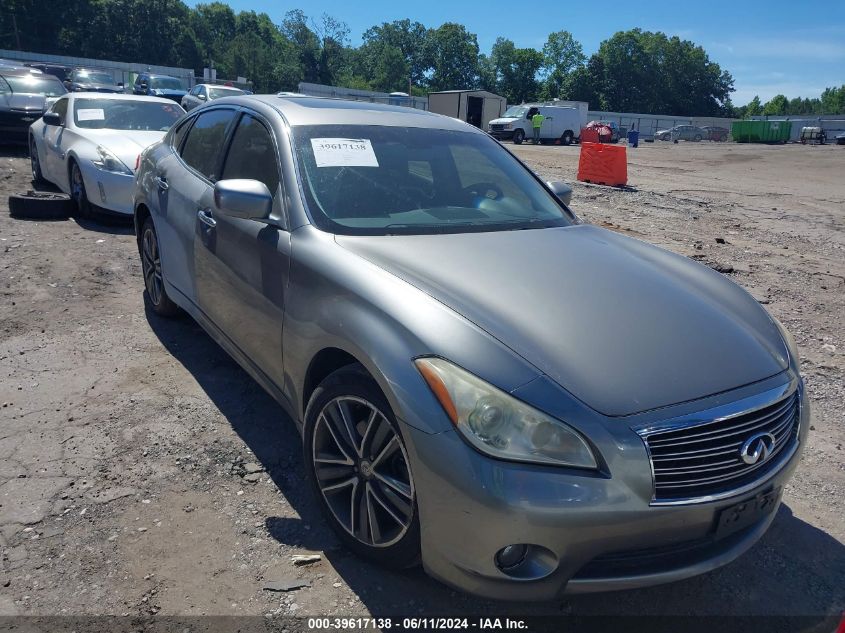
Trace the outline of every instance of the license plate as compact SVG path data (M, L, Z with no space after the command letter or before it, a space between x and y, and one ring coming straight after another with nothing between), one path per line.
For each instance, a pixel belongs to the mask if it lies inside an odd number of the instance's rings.
M716 531L716 536L720 538L733 533L751 525L765 515L773 511L777 504L782 490L778 488L758 495L753 498L724 509L719 513Z

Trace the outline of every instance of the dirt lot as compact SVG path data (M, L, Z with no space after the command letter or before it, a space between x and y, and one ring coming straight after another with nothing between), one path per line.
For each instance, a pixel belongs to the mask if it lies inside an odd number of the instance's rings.
M10 219L5 196L29 187L29 163L21 151L0 147L0 547L0 614L294 614L298 615L591 614L759 614L824 616L845 610L845 271L845 147L656 144L629 151L629 188L623 191L575 183L574 209L586 219L722 268L788 326L800 347L814 418L802 465L785 493L785 502L771 530L753 550L727 567L695 579L652 589L571 598L540 605L492 603L457 594L416 570L392 574L347 555L326 527L303 480L298 436L280 408L188 318L165 322L144 310L139 262L129 227L77 221L32 222ZM545 177L575 181L579 148L521 146L515 151ZM266 581L305 578L311 586L285 594L262 590ZM294 567L291 554L319 552L323 560L308 566ZM771 630L795 627L787 620L772 623Z

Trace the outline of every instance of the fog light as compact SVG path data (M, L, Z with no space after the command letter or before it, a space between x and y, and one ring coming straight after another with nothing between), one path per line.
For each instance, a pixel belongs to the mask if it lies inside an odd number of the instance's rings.
M514 545L509 545L503 548L497 553L495 558L497 567L502 570L507 570L518 566L524 561L528 550L528 546L524 544L516 544Z
M107 199L105 190L103 185L102 182L98 182L98 187L102 203L107 203Z

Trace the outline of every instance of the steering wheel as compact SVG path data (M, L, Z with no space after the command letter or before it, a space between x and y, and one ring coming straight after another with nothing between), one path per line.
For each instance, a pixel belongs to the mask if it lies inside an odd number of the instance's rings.
M491 200L499 200L503 198L504 194L502 190L497 184L489 182L481 182L479 183L475 183L464 188L463 191L475 198L485 198Z

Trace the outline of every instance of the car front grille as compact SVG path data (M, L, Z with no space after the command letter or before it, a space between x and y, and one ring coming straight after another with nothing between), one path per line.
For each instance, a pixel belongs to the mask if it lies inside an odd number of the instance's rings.
M668 502L713 497L742 487L761 478L776 468L789 447L797 441L800 401L799 390L763 408L733 416L680 427L653 431L643 436L650 456L654 482L654 502ZM768 455L764 450L755 463L747 463L742 457L741 452L745 443L762 434L769 434Z
M505 127L503 124L492 124L491 127L492 131L504 131Z

